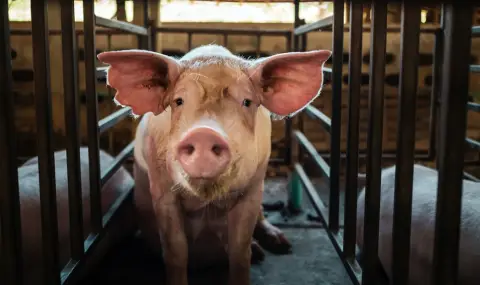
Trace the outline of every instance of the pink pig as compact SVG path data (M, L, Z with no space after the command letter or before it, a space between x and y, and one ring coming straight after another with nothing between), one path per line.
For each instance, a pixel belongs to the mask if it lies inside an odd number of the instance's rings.
M250 61L236 56L221 46L209 45L194 49L179 60L153 52L134 50L104 52L98 55L99 60L109 65L107 85L117 90L115 99L118 104L131 107L135 115L145 115L137 129L135 151L135 172L136 188L135 199L141 227L152 243L162 250L167 270L167 284L187 285L187 266L203 266L221 262L229 262L229 284L250 284L250 266L254 231L262 232L282 243L288 243L280 231L267 222L260 213L265 176L271 149L271 115L288 116L300 111L320 94L323 82L322 68L332 52L323 50L297 53L285 53L254 61Z

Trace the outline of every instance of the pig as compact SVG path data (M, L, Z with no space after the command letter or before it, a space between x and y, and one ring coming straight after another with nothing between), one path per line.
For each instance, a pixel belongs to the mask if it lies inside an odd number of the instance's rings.
M414 285L431 284L431 278L435 229L437 188L438 174L436 170L416 164L413 173L411 238L409 284ZM477 269L480 262L480 247L478 243L480 236L480 183L464 180L462 205L459 256L459 284L466 285L473 285L480 284L480 274ZM395 179L395 166L383 169L381 177L381 197L379 243L379 259L388 278L392 281L392 244L393 222L393 210ZM365 190L362 190L357 202L357 243L361 249L363 245L363 237Z
M332 53L326 50L280 54L257 60L248 60L232 54L228 49L217 45L206 45L194 49L179 59L154 52L139 50L108 51L98 55L98 59L109 66L107 73L107 85L116 90L115 100L118 105L130 107L135 116L143 116L136 133L134 154L135 162L135 201L143 229L151 234L150 240L161 248L167 273L167 284L187 285L187 269L222 263L228 264L229 272L228 285L249 284L253 236L255 229L284 244L281 231L270 224L260 215L265 175L271 150L271 116L275 119L291 116L300 111L319 95L323 84L323 66Z
M41 223L38 157L33 157L18 168L20 204L21 212L21 223L24 269L24 285L38 284L42 277L42 256ZM57 201L59 248L59 259L61 267L65 266L70 257L68 187L66 150L54 152ZM121 167L105 185L102 189L102 212L106 212L119 196L131 190L134 184L133 178L125 168ZM90 223L89 176L88 148L82 147L80 151L80 161L82 196L84 237L86 238L91 229ZM115 159L101 149L100 154L101 169L106 169ZM122 235L134 230L135 226L133 220L124 222Z

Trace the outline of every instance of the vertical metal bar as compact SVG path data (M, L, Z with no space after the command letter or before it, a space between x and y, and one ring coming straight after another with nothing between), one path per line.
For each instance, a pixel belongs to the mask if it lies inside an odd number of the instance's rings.
M187 47L189 52L192 48L192 33L190 32L188 32L188 45Z
M438 138L438 119L439 114L438 113L441 84L441 73L443 62L443 40L444 42L443 28L441 28L435 32L435 38L433 56L432 88L431 92L430 101L430 121L429 132L430 136L429 147L429 157L433 160L437 161L437 150L440 145Z
M100 169L99 148L98 113L98 105L96 87L96 64L95 41L95 26L94 1L83 1L84 19L84 39L85 61L86 94L87 112L87 129L88 133L89 165L90 189L90 204L92 231L95 233L99 233L103 226L102 221L101 196L100 177L101 173Z
M420 15L421 9L420 4L413 2L406 3L404 2L402 6L401 17L401 59L399 93L399 100L397 134L397 147L394 204L393 233L392 281L394 285L407 285L409 278L410 235L411 229L412 194L413 180L413 170L415 146L415 135L416 105L418 69L419 53L418 55L420 30Z
M370 69L369 73L370 77L369 96L369 122L367 148L367 168L366 185L364 235L364 248L362 284L376 284L377 278L379 223L380 201L381 171L383 124L384 102L385 55L386 51L387 19L387 3L381 2L376 2L372 4L372 22L370 50Z
M19 190L17 166L17 159L14 106L12 86L12 70L10 40L10 32L8 10L8 1L4 0L0 2L0 30L2 43L0 47L0 91L0 132L0 162L0 223L1 227L0 264L0 279L6 284L19 285L23 283L22 272L23 261L22 258L22 243Z
M84 245L82 203L81 174L80 169L80 152L79 123L78 118L79 116L77 74L77 65L75 51L76 41L74 19L74 7L72 1L60 1L61 9L61 15L63 68L65 121L67 140L66 148L67 156L68 190L70 229L70 242L71 258L78 261L84 253Z
M328 223L329 229L336 232L339 228L339 219L340 177L341 134L342 84L343 50L344 18L344 0L334 0L334 7L333 32L333 53L332 76L332 102L331 135L331 142L330 146L331 152L330 181L329 214L329 221Z
M301 41L300 45L301 47L301 51L306 51L307 49L307 44L308 34L304 33L306 34L301 35L300 38L301 36Z
M151 30L153 25L151 25L152 21L150 21L150 12L148 3L149 1L148 0L144 0L143 3L143 24L145 28L149 31L147 35L143 37L144 39L145 45L144 43L144 48L148 50L152 50L152 39L150 30L150 28Z
M223 41L224 47L228 47L228 34L226 33L224 34L223 35Z
M463 172L466 126L466 117L468 97L469 75L469 66L471 46L471 31L473 8L472 4L450 4L444 4L445 14L445 28L444 61L442 77L442 103L440 115L440 138L442 142L439 152L439 158L438 191L437 195L433 268L432 284L457 284L460 228L463 186Z
M44 275L43 284L49 285L60 284L59 264L58 253L58 231L55 178L55 169L52 140L52 115L50 77L49 65L50 61L48 36L49 34L47 12L47 1L31 1L32 16L33 68L34 66L37 136L40 192L42 234L43 271Z
M294 0L294 29L300 26L299 10L300 8L300 0ZM293 39L294 51L298 51L299 43L299 38L300 37L293 35Z
M302 112L297 115L297 122L298 130L302 132L303 134L304 130L304 113ZM301 37L301 41L296 41L301 45L298 47L298 51L306 51L307 37L306 33L299 37ZM298 161L301 165L303 163L304 155L304 148L301 144L297 144Z
M356 237L356 224L358 175L359 130L360 99L362 56L363 14L363 7L361 3L355 3L351 0L350 9L350 19L351 23L350 30L350 49L349 72L349 103L348 128L346 158L346 177L345 196L344 219L344 254L347 259L352 259L355 257Z
M113 148L114 136L115 132L114 132L113 128L108 132L109 152L112 153L113 153L114 147ZM109 113L111 113L114 111L113 100L113 93L111 88L108 88L107 93L108 91L108 96L109 100L112 99L110 104L108 105L109 107ZM112 36L113 35L109 34L107 36L107 50L110 51L112 50Z
M261 34L257 34L256 37L256 57L258 58L260 56L261 46Z
M287 117L285 120L284 149L285 153L284 154L284 161L285 165L289 166L291 164L292 160L292 150L291 152L292 146L292 122L291 118ZM291 39L292 41L292 33L288 33L286 37L286 48L287 52L290 52L292 48L291 43L292 45Z

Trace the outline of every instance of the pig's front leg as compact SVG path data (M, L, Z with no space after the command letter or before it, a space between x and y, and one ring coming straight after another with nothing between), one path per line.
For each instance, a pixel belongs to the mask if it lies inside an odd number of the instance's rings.
M250 284L251 246L253 237L253 233L258 217L259 213L258 209L261 208L263 180L257 185L242 197L242 198L228 214L228 244L229 266L229 285L246 285Z
M163 257L166 269L166 284L171 285L188 285L187 275L188 253L188 245L184 228L184 218L179 203L174 194L170 193L166 193L163 197L153 202L161 241L162 245Z

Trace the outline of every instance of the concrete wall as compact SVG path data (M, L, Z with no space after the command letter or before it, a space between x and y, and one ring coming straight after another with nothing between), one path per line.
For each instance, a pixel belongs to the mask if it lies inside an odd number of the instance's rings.
M35 156L35 128L31 36L11 35L12 49L15 54L13 62L17 108L16 112L18 133L20 140L19 156ZM400 33L388 33L387 38L387 57L385 87L384 149L395 149L398 83L400 56ZM430 34L422 34L420 40L421 63L419 69L419 80L417 111L417 148L426 149L428 145L428 135L432 54L434 37ZM63 84L61 36L50 36L50 55L52 86L53 114L57 148L62 148L65 129L63 107ZM362 83L361 139L360 148L366 147L366 134L368 123L368 63L370 39L370 33L366 32L363 35L362 52L364 56ZM110 142L107 134L102 139L102 147L106 148L110 145L116 152L133 138L132 128L136 125L132 120L126 120L110 133ZM207 27L226 28L275 29L289 29L292 25L284 24L246 24L224 23L163 23L162 26ZM162 34L157 43L160 51L177 54L188 52L187 34ZM345 149L348 94L347 89L349 41L349 35L347 31L344 35L343 96L342 125L342 148ZM255 53L256 45L256 37L246 36L229 36L227 47L236 53ZM319 149L328 149L329 137L316 122L306 119L305 131ZM331 32L315 32L308 35L308 50L317 49L331 49L332 43ZM261 41L261 53L269 55L285 51L285 39L281 37L263 37ZM98 83L97 88L98 92L103 95L99 103L99 111L101 119L116 109L104 83ZM111 38L111 50L136 48L136 36L118 35ZM331 115L331 85L326 85L321 97L313 103L327 115ZM79 82L82 103L85 101L85 83L83 53L83 37L79 36ZM468 136L475 139L480 139L480 115L470 112L468 116ZM192 47L213 43L223 44L223 35L193 35ZM480 64L480 39L476 38L472 44L472 64ZM86 115L85 104L81 103L81 130L82 142L86 144ZM108 49L107 36L97 36L96 40L98 52ZM479 75L472 74L470 80L470 90L478 93L480 89ZM283 122L276 122L274 128L274 140L279 139L283 136ZM11 23L11 29L30 29L30 23ZM59 28L58 23L52 23L51 28ZM82 29L83 23L78 23L77 28ZM480 101L480 95L476 99Z

